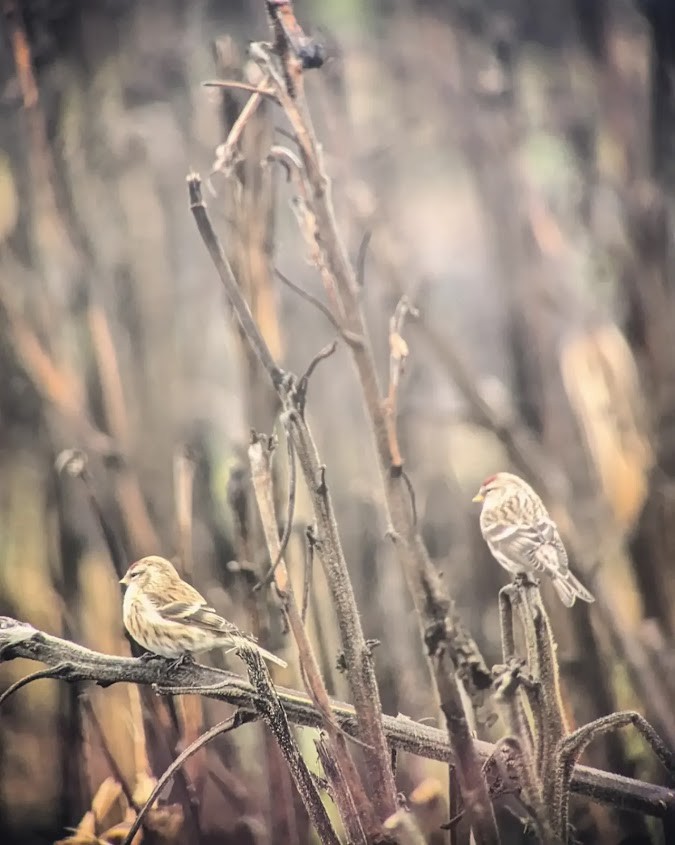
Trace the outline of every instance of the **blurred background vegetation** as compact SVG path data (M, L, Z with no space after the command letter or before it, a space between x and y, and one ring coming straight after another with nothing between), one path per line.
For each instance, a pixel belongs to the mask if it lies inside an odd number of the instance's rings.
M573 725L622 708L637 708L674 745L675 529L675 320L670 243L675 182L674 11L665 0L537 0L343 2L304 0L295 9L305 28L326 43L330 61L306 79L330 175L340 224L353 259L369 231L362 297L384 381L388 370L388 321L402 291L413 297L421 316L405 330L411 354L399 399L401 445L428 548L489 664L500 661L497 591L506 580L481 541L472 496L484 475L508 467L526 476L546 495L574 552L575 570L601 601L567 611L545 591L558 641L566 708ZM205 175L247 95L203 88L202 81L223 76L256 82L245 56L248 40L266 37L264 4L256 0L107 2L4 0L0 38L0 612L105 652L127 654L118 579L129 562L148 552L172 556L222 613L292 660L276 606L250 590L268 560L248 491L246 450L249 428L272 432L277 400L237 332L188 210L184 176L191 167ZM226 705L188 699L170 706L135 688L86 689L44 680L15 695L0 717L0 837L3 842L40 843L61 839L95 806L72 842L88 842L123 819L125 800L115 782L142 799L151 780L204 725L225 717ZM385 713L437 718L410 599L385 536L380 482L348 352L341 346L311 382L308 413L329 478L366 635L381 640L376 665ZM300 372L333 334L322 315L278 281L274 267L320 298L321 288L289 205L290 187L260 161L284 128L282 115L267 103L245 131L242 161L230 180L214 173L209 204L260 326L279 363ZM277 751L258 725L248 725L194 757L154 818L158 842L310 842L308 824ZM396 778L401 792L428 807L430 830L447 819L447 766L401 754ZM336 663L338 640L325 584L317 566L309 624L332 695L348 697ZM644 821L579 802L574 815L580 838L586 842L650 841ZM592 745L583 761L648 780L660 777L640 740L611 734ZM300 578L311 508L301 489L289 560ZM85 478L57 472L57 457L72 448L87 454ZM0 690L29 670L19 661L0 666ZM278 462L280 519L284 520L284 461ZM303 686L293 667L277 677L287 686ZM314 747L305 735L308 757L318 771ZM212 657L242 671L238 659Z

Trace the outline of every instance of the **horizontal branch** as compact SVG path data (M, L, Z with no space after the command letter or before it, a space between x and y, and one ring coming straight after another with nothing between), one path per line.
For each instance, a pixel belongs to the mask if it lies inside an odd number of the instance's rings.
M48 677L69 682L92 681L102 686L118 683L130 683L154 686L160 694L200 694L227 702L246 711L256 712L256 692L245 678L234 673L194 663L173 667L161 659L146 661L134 658L106 655L45 633L9 617L0 617L0 662L21 658L38 661L55 670ZM609 804L617 808L659 817L675 813L675 790L584 766L576 766L572 783L572 791L598 802ZM384 731L391 746L427 758L452 763L453 755L445 731L402 717L383 716ZM277 687L279 698L290 721L301 726L322 727L322 716L306 695L283 687ZM338 724L347 734L358 735L355 713L353 706L337 701L330 702ZM476 740L476 747L481 758L486 759L493 753L494 745Z

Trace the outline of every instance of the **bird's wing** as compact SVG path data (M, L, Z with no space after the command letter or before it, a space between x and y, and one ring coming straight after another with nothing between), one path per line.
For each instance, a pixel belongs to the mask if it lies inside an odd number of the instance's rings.
M146 596L152 603L158 614L166 621L178 622L195 626L211 632L221 632L239 636L244 636L234 624L229 622L217 613L214 608L208 606L202 596L195 589L194 593L199 598L193 602L181 600L166 602L162 596L146 592Z
M554 521L544 517L531 524L511 524L495 522L484 527L485 539L500 552L515 563L521 561L530 565L535 569L547 569L550 574L564 577L568 571L567 554Z

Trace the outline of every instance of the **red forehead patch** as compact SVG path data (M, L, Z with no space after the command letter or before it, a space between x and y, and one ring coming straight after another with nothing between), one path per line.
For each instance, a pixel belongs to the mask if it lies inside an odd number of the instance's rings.
M496 480L497 476L496 474L488 477L484 480L482 486L487 486Z

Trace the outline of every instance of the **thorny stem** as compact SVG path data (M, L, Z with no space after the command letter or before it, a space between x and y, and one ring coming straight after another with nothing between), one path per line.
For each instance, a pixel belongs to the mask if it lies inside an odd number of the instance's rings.
M256 709L273 734L289 767L294 782L313 825L323 845L341 845L324 806L315 783L299 750L290 728L287 716L261 656L249 647L240 649L240 655L247 665L250 681L258 694L256 698Z
M228 703L250 712L257 712L256 699L258 693L247 680L236 674L195 663L172 666L161 660L151 662L133 658L103 654L38 630L27 624L8 617L0 617L0 662L21 658L42 662L49 667L63 667L51 677L67 682L92 681L103 687L122 682L152 686L159 694L172 695L199 694ZM675 790L582 766L576 766L572 778L571 791L618 809L642 813L662 818L675 811ZM450 764L454 762L454 755L445 731L406 718L386 716L381 720L390 746L420 756ZM323 727L323 716L306 695L296 690L278 687L276 691L289 719L296 724L311 727ZM341 729L351 735L358 734L358 720L353 706L331 699L330 706ZM474 745L483 761L493 757L495 745L477 740Z

